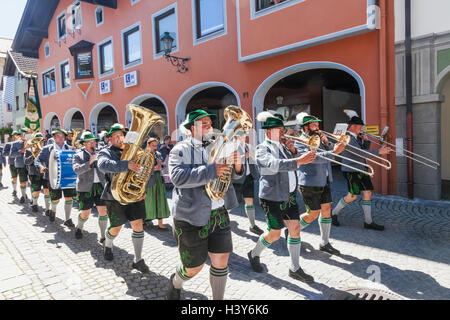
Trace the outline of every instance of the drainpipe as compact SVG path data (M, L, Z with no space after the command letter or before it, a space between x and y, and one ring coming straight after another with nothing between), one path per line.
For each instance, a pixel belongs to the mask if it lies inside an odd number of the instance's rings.
M387 24L386 17L387 7L386 0L382 0L384 1L379 1L380 13L380 22L379 45L379 65L380 87L380 128L384 128L388 123L388 92L387 85L388 87L387 66L387 54L388 54L386 46L387 38ZM388 194L388 174L386 170L381 170L381 193L384 195Z
M405 71L406 93L406 146L408 151L413 152L413 121L412 98L412 76L411 33L411 0L405 0ZM412 159L408 158L407 161L407 178L408 194L408 198L413 199L414 195L414 186L413 163Z

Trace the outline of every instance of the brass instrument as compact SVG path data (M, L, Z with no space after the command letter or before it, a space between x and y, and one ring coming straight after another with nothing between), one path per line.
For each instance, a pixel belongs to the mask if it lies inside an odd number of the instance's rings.
M130 170L115 175L111 184L111 191L114 198L123 205L131 204L138 201L145 193L147 184L153 170L155 159L150 150L142 149L141 146L153 127L157 124L163 124L164 120L160 115L146 108L132 104L128 104L127 109L132 113L132 121L130 129L125 138L123 151L121 157L121 161L133 161L141 166L141 170L137 173Z
M437 170L440 165L439 163L423 156L408 150L404 148L400 148L400 153L407 158L411 159L424 165L432 168L436 170ZM370 141L380 146L384 145L385 144L394 148L394 149L388 147L389 151L397 153L397 146L384 140L383 137L365 132L362 134L365 134L369 139L370 137ZM412 156L414 156L418 157L426 161L428 161L428 163L425 162L417 159Z
M30 139L27 140L24 145L24 149L30 148L31 151L34 158L35 158L38 156L42 149L40 143L43 139L43 137L35 137L38 132L33 133Z
M336 160L332 159L319 155L316 156L331 162L347 167L351 169L372 177L375 173L373 167L369 165L355 160L347 157L342 156L338 154L333 154L333 156L338 157L363 166L367 168L370 171L365 171L349 165L340 162ZM297 137L289 135L284 135L285 138L295 141L307 146L310 151L314 151L329 152L320 148L321 140L319 135L314 135L308 138L308 140L302 139L301 137Z
M223 127L222 132L216 139L213 144L208 161L209 164L216 162L218 160L223 160L218 158L222 152L226 144L233 141L234 136L239 132L249 132L253 127L252 118L242 109L236 106L230 105L224 111L224 117L226 121ZM208 195L212 200L218 200L223 199L228 189L231 182L231 178L232 174L230 169L230 172L212 180L206 184L205 188ZM230 168L232 169L233 164L230 164Z
M72 139L72 146L77 149L79 149L83 147L83 145L78 141L77 140L78 136L81 134L82 130L83 129L72 129L73 134Z
M349 144L351 138L350 135L335 135L325 131L321 130L318 132L324 135L344 144L346 146L346 151L359 157L378 165L388 170L391 169L391 163L389 160L385 159L384 158L373 154L365 150L356 147ZM350 147L357 150L368 155L368 157L365 157L360 154L359 154L348 149L347 147ZM375 161L372 157L378 159L379 161L380 162Z

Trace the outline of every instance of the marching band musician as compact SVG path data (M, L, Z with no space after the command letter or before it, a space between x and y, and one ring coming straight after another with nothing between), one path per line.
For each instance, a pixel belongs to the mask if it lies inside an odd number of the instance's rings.
M134 261L131 266L143 273L148 273L149 269L142 257L142 253L144 240L143 221L146 215L145 208L145 194L136 202L126 205L120 204L113 196L111 192L111 183L115 174L128 171L140 172L141 166L133 161L121 161L121 157L124 146L125 129L122 124L116 123L110 129L107 135L111 142L110 146L100 150L97 158L98 162L97 167L105 174L106 184L101 199L106 201L107 213L110 222L110 226L106 232L104 244L104 258L109 261L113 261L113 241L118 235L123 225L129 221L133 230L132 239L135 255Z
M3 188L2 179L3 174L2 173L3 168L6 167L7 163L6 157L3 154L4 146L0 146L0 188Z
M80 142L84 146L73 156L73 171L77 174L76 189L78 196L79 207L80 213L78 217L78 222L75 233L75 239L81 239L83 235L82 231L85 223L88 219L94 204L99 214L98 221L100 232L100 243L104 243L105 239L105 233L108 221L105 201L100 198L104 190L105 180L104 173L98 169L96 148L98 139L91 132L85 131L81 136Z
M5 144L2 155L5 157L8 157L8 162L11 175L12 185L13 191L12 193L13 197L17 197L17 170L14 165L14 158L10 156L11 147L15 141L19 138L20 133L16 131L13 131L11 135L12 139L13 140Z
M320 250L332 254L338 255L341 253L330 245L329 239L331 224L331 204L332 200L330 183L333 181L332 175L331 162L319 157L309 164L300 165L298 170L299 176L299 189L306 207L306 212L300 216L301 231L318 218L321 237ZM306 141L313 135L318 133L321 120L314 116L305 113L301 113L296 116L302 131L301 137ZM320 148L326 152L318 152L318 154L326 157L341 153L345 148L344 143L335 143L334 148L325 135L321 135L321 143ZM296 141L295 145L299 154L307 152L308 146ZM332 151L331 154L325 151Z
M301 244L300 233L299 210L296 200L297 186L297 167L311 162L316 158L315 152L308 152L299 156L292 140L286 140L283 145L283 138L285 127L281 116L265 111L257 115L257 120L263 122L262 128L266 130L266 140L257 146L256 160L260 172L259 187L259 196L261 205L265 212L268 227L268 231L261 235L253 249L247 253L252 269L260 273L264 271L260 263L260 256L263 251L280 238L281 230L286 224L289 234L288 241L288 249L291 260L288 275L293 278L305 282L310 283L314 281L313 277L305 273L300 266L300 250Z
M72 150L73 149L74 149L73 132L73 130L66 130L66 136L65 140L66 144L70 146Z
M223 300L228 274L228 262L229 256L233 249L230 222L228 211L238 206L232 182L223 199L213 201L206 192L205 185L212 180L231 172L233 180L240 178L243 174L241 157L238 151L234 151L232 155L227 157L227 163L207 163L210 154L206 146L212 135L212 118L216 116L199 109L189 113L183 125L187 132L188 138L176 144L169 154L169 174L174 187L172 208L174 232L174 237L176 238L181 261L170 278L168 291L166 295L166 300L179 300L184 283L198 274L202 269L209 255L211 261L210 274L210 283L214 300ZM234 163L234 169L229 165Z
M11 147L10 153L10 157L14 159L14 165L17 171L17 174L19 178L21 193L20 203L25 203L27 198L26 191L26 186L28 178L28 174L27 169L25 163L25 151L24 146L26 139L24 134L29 132L26 128L22 128L19 133L19 139L14 142Z
M49 198L48 181L43 179L43 175L35 165L34 162L35 159L30 149L29 148L25 150L25 163L27 167L30 184L32 199L32 212L38 212L38 200L42 187L44 190L44 196ZM40 142L42 148L44 144L43 136L40 132L35 135L36 138L43 138ZM46 209L47 211L49 208L49 201L45 201Z
M54 140L54 144L47 144L41 151L35 160L35 164L44 175L44 180L49 181L49 160L51 151L54 149L58 151L62 151L71 150L71 148L65 141L66 131L62 129L56 129L52 131L52 136ZM51 207L48 213L50 222L55 221L57 206L64 193L65 203L64 207L65 215L65 220L64 225L70 228L75 227L71 218L70 219L73 201L72 199L75 194L75 188L65 189L52 189L50 184L49 184Z
M338 215L342 209L350 203L357 199L358 195L362 192L362 199L361 204L364 215L364 228L382 231L384 227L373 222L371 214L371 201L373 186L369 176L355 171L349 168L342 166L342 171L347 181L348 190L348 194L340 200L332 212L332 224L335 226L339 226ZM363 140L368 139L358 140L358 137L362 131L364 123L355 111L351 110L345 110L350 119L348 122L347 134L351 135L351 139L349 144L360 149L368 149L371 143ZM366 150L375 155L389 154L389 149L383 146L378 150ZM346 157L365 162L365 158L355 159L356 156L345 151L341 154ZM342 163L355 165L344 159ZM356 167L363 170L364 168L357 164Z

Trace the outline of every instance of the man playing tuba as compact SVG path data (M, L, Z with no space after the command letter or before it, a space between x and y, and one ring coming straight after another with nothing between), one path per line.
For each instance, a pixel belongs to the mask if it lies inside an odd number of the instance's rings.
M169 155L169 175L174 186L172 214L173 213L174 232L177 242L181 260L175 273L171 275L166 300L179 300L183 284L201 271L208 256L211 258L210 277L213 299L223 300L228 273L228 261L229 255L232 251L232 242L230 222L227 210L230 210L238 206L235 192L231 183L223 199L213 201L207 194L205 187L210 181L231 172L233 180L242 177L243 171L240 154L236 151L228 159L227 163L207 163L210 155L206 147L212 133L212 126L211 117L216 117L203 110L196 110L189 113L184 125L190 136L186 140L175 145ZM229 165L234 163L234 169Z

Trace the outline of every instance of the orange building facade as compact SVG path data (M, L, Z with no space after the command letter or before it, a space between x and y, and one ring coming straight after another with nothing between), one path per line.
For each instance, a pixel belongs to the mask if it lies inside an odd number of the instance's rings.
M335 123L348 121L342 109L353 109L359 112L367 126L390 127L390 136L395 137L394 70L394 9L392 0L289 0L281 1L247 0L157 0L80 1L62 0L54 2L54 12L48 20L48 28L42 32L42 40L37 47L41 106L43 115L43 126L46 130L59 125L67 129L82 126L98 133L117 121L129 126L130 116L125 110L128 103L140 104L162 114L167 122L166 132L170 134L177 129L189 111L199 107L206 108L220 117L214 127L220 128L223 123L223 108L230 104L236 104L252 115L257 129L256 115L263 110L272 109L282 113L291 124L297 113L305 110L323 119L324 130L333 131ZM389 172L378 168L374 181L377 193L396 194L395 156L389 156L394 166ZM174 40L171 55L191 59L185 62L188 70L181 74L165 57L159 37L168 31Z

